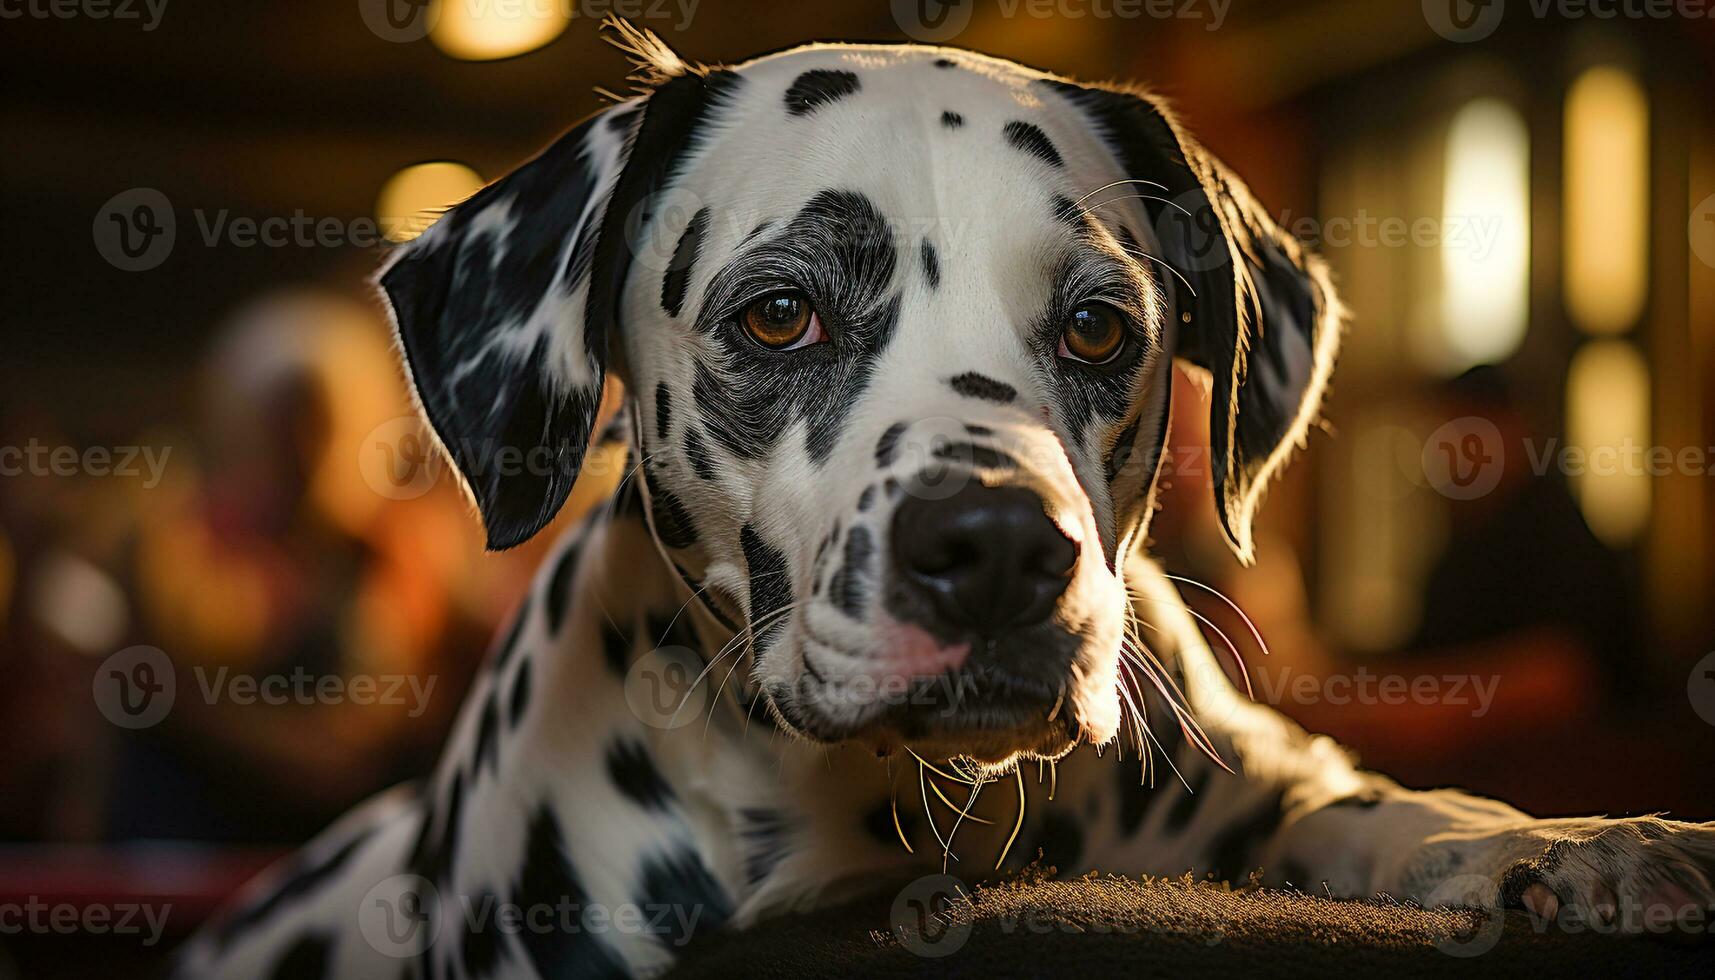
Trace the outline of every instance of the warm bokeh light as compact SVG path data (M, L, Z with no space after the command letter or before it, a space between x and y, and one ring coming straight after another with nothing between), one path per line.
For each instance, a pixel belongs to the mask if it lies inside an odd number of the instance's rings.
M35 623L78 652L90 655L105 655L117 647L131 625L129 602L119 583L106 571L87 559L68 550L58 550L46 556L38 570L31 596Z
M515 56L538 48L560 35L568 27L570 4L553 0L437 0L430 14L432 27L429 35L434 44L447 54L465 60L492 60Z
M1517 349L1526 332L1529 309L1529 141L1527 128L1518 111L1498 98L1476 98L1465 105L1455 114L1447 134L1441 234L1441 291L1442 369L1454 375L1472 366L1503 361Z
M411 241L437 220L443 209L468 197L482 187L482 177L468 166L451 161L436 161L409 166L395 173L383 186L377 199L376 212L383 233L391 242Z
M1630 74L1612 66L1587 69L1571 86L1565 103L1564 190L1564 294L1573 321L1589 334L1614 335L1633 328L1641 314L1647 290L1649 125L1647 100L1641 86Z
M1650 417L1650 379L1645 361L1633 345L1616 339L1590 342L1574 356L1568 375L1566 422L1569 445L1582 455L1568 457L1568 475L1590 530L1610 546L1623 547L1633 542L1648 522L1651 500Z

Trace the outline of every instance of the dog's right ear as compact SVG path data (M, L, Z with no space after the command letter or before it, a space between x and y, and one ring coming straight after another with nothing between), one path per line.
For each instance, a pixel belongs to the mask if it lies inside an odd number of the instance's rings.
M731 72L694 69L673 59L644 96L610 107L565 134L526 164L454 207L389 261L378 278L393 312L398 340L416 398L479 507L490 549L506 549L530 538L553 519L571 491L594 426L637 234L653 219L649 202L670 180L680 156L708 110L739 83Z

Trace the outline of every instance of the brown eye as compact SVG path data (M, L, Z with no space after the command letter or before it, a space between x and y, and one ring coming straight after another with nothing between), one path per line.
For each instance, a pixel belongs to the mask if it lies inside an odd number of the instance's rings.
M742 322L745 329L757 341L770 349L787 350L810 345L827 339L814 309L806 297L797 292L784 291L769 294L752 303L743 311Z
M1058 352L1061 356L1093 364L1101 364L1113 360L1124 347L1126 333L1120 314L1110 306L1100 303L1089 303L1075 309L1067 319L1061 337Z

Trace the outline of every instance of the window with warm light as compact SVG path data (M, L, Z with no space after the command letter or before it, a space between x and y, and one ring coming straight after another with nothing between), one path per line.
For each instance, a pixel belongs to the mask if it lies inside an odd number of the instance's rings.
M1576 453L1565 457L1568 474L1587 524L1598 537L1612 547L1623 547L1633 543L1649 519L1651 474L1650 445L1650 385L1648 368L1636 348L1623 340L1603 340L1587 343L1575 356L1568 371L1566 417L1568 444Z
M1564 297L1571 319L1582 330L1593 335L1615 335L1634 328L1646 304L1648 252L1648 108L1644 91L1632 75L1613 66L1600 66L1583 71L1570 88L1565 101L1564 188Z
M1440 250L1441 283L1439 368L1450 376L1476 365L1498 363L1512 354L1524 339L1529 317L1529 251L1530 247L1529 140L1525 122L1517 110L1500 99L1485 97L1468 102L1456 112L1447 131Z

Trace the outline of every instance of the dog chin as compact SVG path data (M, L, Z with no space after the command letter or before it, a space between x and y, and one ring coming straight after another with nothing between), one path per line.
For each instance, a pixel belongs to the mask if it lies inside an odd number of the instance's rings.
M1064 716L1049 720L1040 715L1023 720L994 719L985 724L972 722L931 727L894 720L869 724L834 741L860 745L877 756L887 757L911 754L928 761L957 759L986 776L1008 772L1023 760L1058 760L1076 747L1082 728Z

